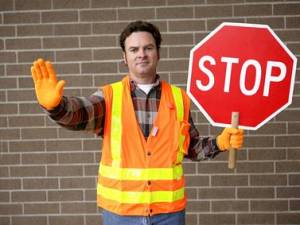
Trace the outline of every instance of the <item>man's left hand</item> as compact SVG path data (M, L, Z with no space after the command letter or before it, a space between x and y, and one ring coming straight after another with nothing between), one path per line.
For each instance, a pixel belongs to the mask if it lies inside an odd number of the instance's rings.
M217 136L217 144L218 148L222 151L225 151L229 149L229 148L240 149L241 149L243 145L244 136L243 132L244 133L242 129L232 128L225 128L219 136Z

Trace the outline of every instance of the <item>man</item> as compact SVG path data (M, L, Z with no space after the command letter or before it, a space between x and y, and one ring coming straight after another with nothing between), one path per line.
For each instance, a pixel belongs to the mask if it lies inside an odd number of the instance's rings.
M215 155L232 147L237 149L241 148L243 141L243 130L226 127L216 139L210 138L200 138L190 115L190 100L184 91L161 80L156 71L160 57L159 53L161 38L159 30L152 23L137 21L128 25L120 35L120 45L123 51L123 60L128 67L129 73L122 81L102 87L99 91L86 98L72 97L66 97L62 95L65 81L57 81L55 72L50 62L40 59L34 62L31 69L38 101L48 112L49 116L61 126L74 130L90 130L103 137L103 145L102 156L99 169L99 176L97 190L97 203L103 210L103 225L140 225L144 224L163 225L169 224L176 225L185 225L185 217L186 196L184 190L184 178L182 170L182 161L184 156L193 160L202 160L215 157Z

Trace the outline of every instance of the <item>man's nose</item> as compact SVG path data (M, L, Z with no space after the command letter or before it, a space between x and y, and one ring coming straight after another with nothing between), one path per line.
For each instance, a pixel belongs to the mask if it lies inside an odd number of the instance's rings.
M139 53L138 56L141 57L145 57L146 55L146 51L144 49L140 49L138 53Z

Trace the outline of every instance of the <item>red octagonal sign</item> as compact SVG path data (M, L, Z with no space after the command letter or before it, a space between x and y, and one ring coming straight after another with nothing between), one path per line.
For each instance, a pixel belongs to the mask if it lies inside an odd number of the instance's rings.
M213 125L226 127L231 124L231 112L239 112L239 127L246 129L257 129L275 116L285 108L291 104L296 70L297 59L267 25L263 25L235 23L222 23L191 50L190 55L189 70L187 92L190 97L209 121Z

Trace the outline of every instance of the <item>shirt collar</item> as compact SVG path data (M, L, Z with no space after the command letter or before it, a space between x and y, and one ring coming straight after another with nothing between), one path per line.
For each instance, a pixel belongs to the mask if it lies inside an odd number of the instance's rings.
M160 77L157 73L156 75L153 88L157 88L161 84ZM130 78L129 76L130 82L130 90L133 91L137 88L137 84L134 80L130 79Z

